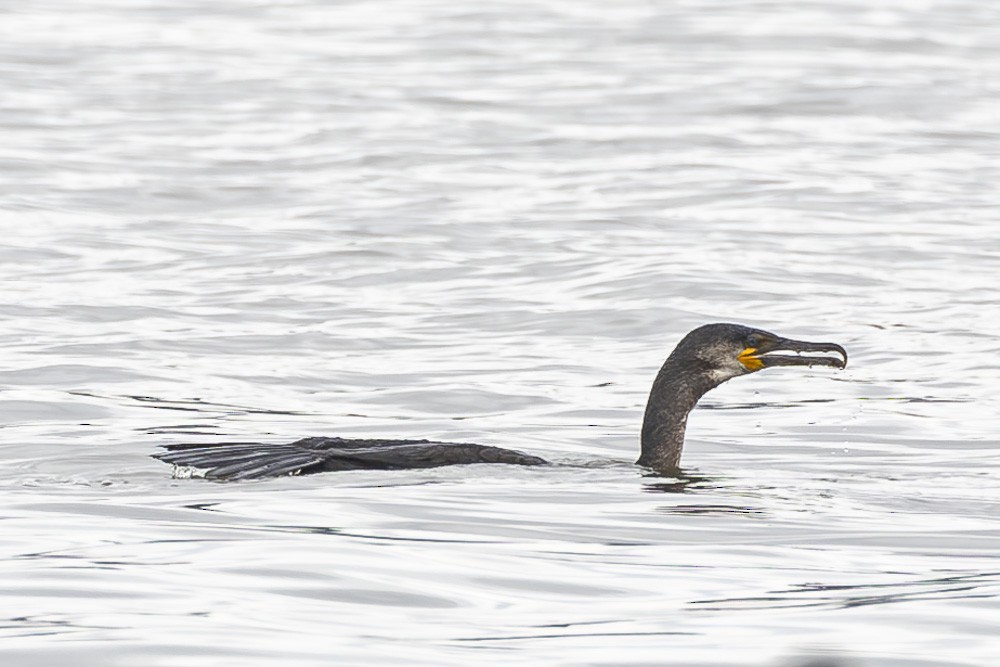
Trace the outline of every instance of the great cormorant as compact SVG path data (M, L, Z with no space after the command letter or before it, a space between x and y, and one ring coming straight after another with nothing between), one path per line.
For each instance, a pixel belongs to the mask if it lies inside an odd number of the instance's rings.
M665 474L678 472L688 414L706 392L732 378L776 366L826 366L844 369L848 355L842 346L832 343L814 343L783 338L771 333L737 324L715 323L696 328L684 337L663 364L652 386L645 412L641 435L641 454L637 464ZM156 458L176 466L197 469L208 479L237 480L355 469L402 469L478 463L499 463L525 465L545 465L545 459L514 450L467 443L448 443L423 440L349 439L333 437L311 437L285 444L240 443L165 445L166 451L155 454ZM843 357L790 355L781 352L805 353L834 352Z

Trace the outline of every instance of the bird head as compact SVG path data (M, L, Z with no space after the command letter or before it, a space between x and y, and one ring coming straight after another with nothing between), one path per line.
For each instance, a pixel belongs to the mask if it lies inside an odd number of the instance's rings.
M847 362L847 354L843 347L834 343L800 341L782 337L767 331L736 324L716 323L702 326L693 330L682 339L672 355L679 360L686 359L698 367L714 387L732 378L777 366L811 366L815 365L844 368ZM821 354L835 352L839 357Z

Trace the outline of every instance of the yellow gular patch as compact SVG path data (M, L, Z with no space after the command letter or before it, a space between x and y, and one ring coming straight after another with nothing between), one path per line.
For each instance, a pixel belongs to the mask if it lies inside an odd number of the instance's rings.
M751 371L760 370L763 366L763 362L758 358L753 356L757 349L758 348L746 348L737 355L737 360L747 369Z

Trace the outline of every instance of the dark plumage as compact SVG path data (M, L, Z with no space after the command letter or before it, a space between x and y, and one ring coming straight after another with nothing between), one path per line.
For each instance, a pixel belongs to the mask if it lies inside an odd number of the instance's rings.
M841 346L831 343L813 343L782 338L771 333L737 324L709 324L695 329L683 338L662 366L653 384L645 412L641 435L641 455L637 463L663 473L678 472L688 414L706 392L732 378L774 366L802 366L821 365L839 368L846 367L847 353ZM177 466L201 470L207 478L225 480L249 479L342 470L423 468L472 463L501 463L521 465L542 465L547 463L544 459L514 450L467 443L448 443L418 440L346 439L334 437L312 437L285 444L236 443L222 444L183 444L169 445L154 457ZM804 352L836 352L843 359L826 356L799 356ZM798 354L784 355L774 352L793 352Z
M524 465L541 465L547 463L544 459L513 450L468 443L448 443L420 440L346 439L337 437L309 437L289 443L277 444L246 443L166 445L167 451L155 454L155 458L179 466L205 470L205 477L212 479L238 480L356 469L404 469L437 467L449 465L479 463L500 463Z
M821 365L844 369L847 362L847 353L841 346L831 343L814 343L783 338L769 332L736 324L707 324L692 331L681 340L662 366L652 386L645 411L641 435L641 454L637 464L664 472L678 471L688 416L702 395L730 379L775 366L804 366ZM837 352L843 359L819 356L779 355L774 352Z

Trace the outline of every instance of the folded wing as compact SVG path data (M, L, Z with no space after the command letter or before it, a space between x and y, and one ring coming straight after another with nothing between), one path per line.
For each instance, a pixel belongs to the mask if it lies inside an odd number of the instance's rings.
M481 463L503 463L521 465L539 465L548 463L543 459L514 450L467 443L445 443L422 440L390 440L313 437L283 444L261 443L176 444L165 446L165 451L154 454L155 458L179 467L197 470L199 475L209 479L224 480L243 480L340 470L425 468L451 465Z

